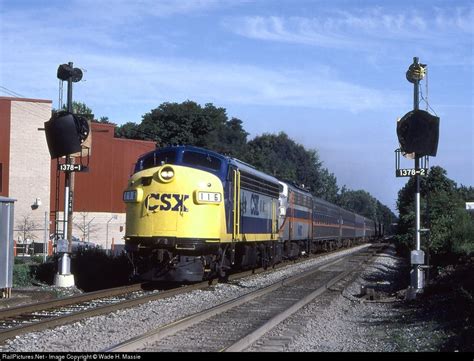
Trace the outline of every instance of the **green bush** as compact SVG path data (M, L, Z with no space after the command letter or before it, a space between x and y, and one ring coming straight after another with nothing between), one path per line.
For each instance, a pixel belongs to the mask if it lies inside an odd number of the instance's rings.
M103 250L97 249L83 249L71 256L71 272L74 276L75 280L75 285L79 288L87 292L102 289L120 286L128 283L132 270L132 266L127 257L123 255L116 257L107 255ZM59 254L53 257L49 257L47 262L43 263L43 257L27 258L15 258L15 263L13 269L13 287L25 287L34 285L40 283L53 284L55 275L58 271Z
M429 228L429 234L423 233L421 241L422 248L431 257L434 263L445 265L455 262L459 257L471 254L474 250L474 218L465 211L465 201L472 198L474 191L472 187L457 187L456 183L446 176L446 171L440 167L432 167L427 177L421 177L421 208L420 206L422 228ZM405 255L415 248L414 240L415 236L415 181L412 177L399 192L397 206L400 212L398 227L398 234L396 238L398 248Z
M49 257L46 262L34 266L32 273L34 274L34 278L39 282L52 285L54 281L54 277L57 272L58 264L58 258L56 257L53 258Z
M29 263L28 262L26 259L26 258L19 257L15 257L14 260L14 264L16 265Z
M80 251L72 257L71 264L71 272L74 274L76 286L81 289L87 292L102 289L121 286L128 283L132 270L132 265L125 255L115 257L107 255L102 249L85 249Z
M403 257L408 257L410 253L410 252L414 247L414 237L409 235L410 234L399 234L394 236L394 242L396 249L397 254L398 254Z
M459 209L455 216L455 222L456 226L453 231L452 235L453 243L453 249L456 253L469 255L474 253L474 221L473 217L466 213L464 209Z
M31 270L29 265L27 264L23 264L19 263L21 264L14 264L13 269L13 287L24 287L31 286L32 284L33 278L31 274Z
M41 255L34 255L30 257L31 263L38 264L44 263L43 262L43 256Z

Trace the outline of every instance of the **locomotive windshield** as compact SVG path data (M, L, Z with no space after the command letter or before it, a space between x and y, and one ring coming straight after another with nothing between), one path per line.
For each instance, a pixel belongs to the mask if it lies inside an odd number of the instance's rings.
M221 167L221 160L216 157L208 154L191 151L185 151L183 155L183 163L192 166L202 167L216 171L220 171Z
M220 174L223 160L209 152L204 152L198 151L198 148L190 150L191 147L175 147L171 148L167 148L148 153L139 158L135 166L134 173L136 173L148 169L161 166L165 164L182 165L205 170Z
M166 151L164 152L154 152L143 157L139 159L135 166L135 173L140 171L165 164L174 164L176 161L176 151Z

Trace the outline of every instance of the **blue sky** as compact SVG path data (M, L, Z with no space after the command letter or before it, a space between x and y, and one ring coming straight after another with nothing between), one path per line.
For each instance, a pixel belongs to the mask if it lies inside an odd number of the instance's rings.
M74 84L74 99L85 102L98 117L105 116L119 124L129 121L140 123L142 115L164 102L180 102L190 99L202 104L210 102L227 109L229 117L241 118L251 138L262 133L285 132L298 143L317 150L325 166L337 176L339 186L366 190L394 210L398 191L408 178L394 178L394 151L398 146L395 121L413 108L413 86L405 78L405 73L415 56L428 65L428 93L422 81L422 93L441 120L438 156L430 158L430 165L441 165L457 183L474 186L473 47L474 6L472 1L430 1L280 0L181 0L101 1L93 0L49 1L0 0L0 96L20 95L33 98L52 99L54 108L58 106L58 81L56 74L58 65L70 61L84 70L84 81ZM402 167L411 168L414 161L402 160Z

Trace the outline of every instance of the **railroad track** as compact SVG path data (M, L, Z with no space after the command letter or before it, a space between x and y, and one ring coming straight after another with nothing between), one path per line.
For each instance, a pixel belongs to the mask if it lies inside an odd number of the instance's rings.
M216 284L218 280L213 280L163 291L144 292L143 283L82 294L49 301L41 302L0 310L0 345L8 339L30 332L37 332L50 328L74 322L90 317L109 313L118 310L137 306L148 302L165 298L200 289L204 289ZM234 281L247 276L272 271L272 269L265 270L260 268L230 275L227 281ZM288 265L303 262L322 255L313 255L313 256L295 261L289 261L278 264L274 268L280 268ZM323 255L339 252L333 251Z
M143 291L143 283L86 293L45 302L39 302L17 307L0 310L0 344L6 340L25 333L39 331L49 328L66 324L90 317L108 313L121 309L132 307L151 301L173 296L180 293L208 287L209 281L193 285L164 291Z
M8 339L30 332L35 332L81 320L86 318L109 313L118 310L137 306L147 302L157 300L200 289L204 289L216 284L219 280L212 280L186 286L178 287L169 290L156 292L144 292L142 283L103 290L41 302L37 302L15 307L0 309L0 345ZM264 268L259 268L230 275L227 280L231 281L254 274L266 272ZM285 262L274 268L286 266L289 262Z
M380 247L371 247L369 251L360 251L348 256L346 255L325 262L321 265L258 290L250 292L237 298L151 331L143 335L121 343L105 350L111 352L152 351L240 351L250 346L268 331L342 279L352 274L362 263L367 261L380 250Z

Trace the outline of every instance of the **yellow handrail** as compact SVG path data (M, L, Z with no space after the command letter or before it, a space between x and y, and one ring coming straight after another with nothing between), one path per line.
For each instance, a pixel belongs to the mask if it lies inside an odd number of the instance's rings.
M234 170L233 179L234 185L234 189L233 200L234 204L233 209L234 209L233 216L233 241L240 241L240 170Z
M272 200L272 218L271 235L271 239L274 239L274 234L278 233L277 232L277 228L276 211L276 204L275 200Z

